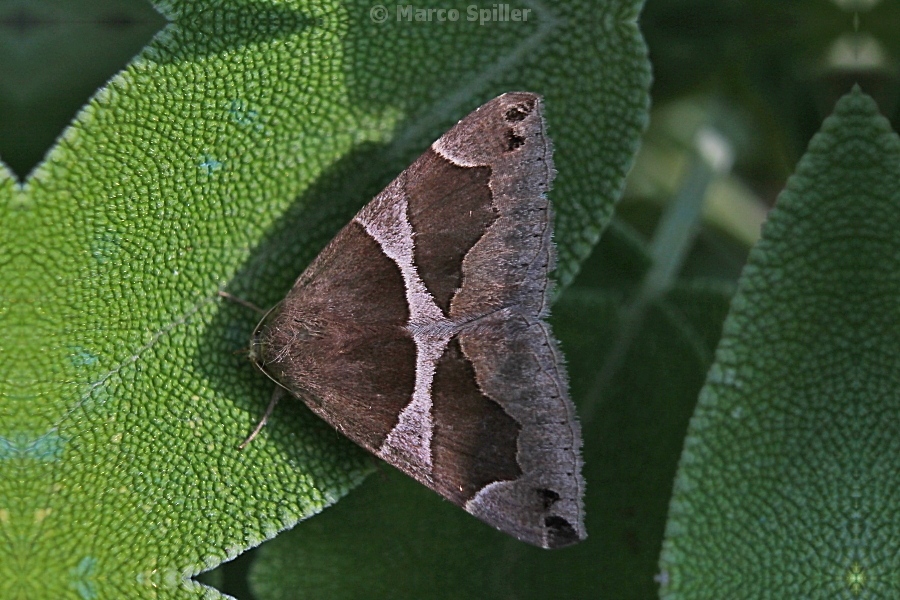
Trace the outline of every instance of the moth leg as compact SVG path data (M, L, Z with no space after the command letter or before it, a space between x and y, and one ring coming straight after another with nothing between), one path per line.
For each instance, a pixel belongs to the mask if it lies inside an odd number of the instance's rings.
M265 425L268 419L272 413L276 405L282 396L285 390L280 386L276 385L270 402L264 414L250 435L239 445L238 449L243 450L259 433Z

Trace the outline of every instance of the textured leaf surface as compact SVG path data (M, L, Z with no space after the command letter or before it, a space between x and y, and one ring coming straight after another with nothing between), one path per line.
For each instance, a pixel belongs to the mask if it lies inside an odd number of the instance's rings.
M869 97L856 90L843 98L813 140L764 227L762 239L752 252L724 329L724 335L689 430L676 484L661 564L664 598L895 598L898 593L896 476L900 452L896 427L900 314L896 300L900 286L900 140Z
M257 316L216 296L222 288L265 307L281 297L308 261L352 213L453 122L488 98L514 88L544 93L559 171L556 188L561 280L570 281L608 219L645 120L650 68L635 24L636 2L530 4L535 18L525 23L374 23L369 2L272 3L233 0L220 2L171 2L160 8L172 23L137 59L94 97L33 176L18 188L9 176L0 181L3 352L0 439L0 593L5 598L166 598L217 595L187 579L329 505L360 481L371 465L361 452L296 404L282 403L270 425L244 453L236 449L267 403L272 388L241 355Z

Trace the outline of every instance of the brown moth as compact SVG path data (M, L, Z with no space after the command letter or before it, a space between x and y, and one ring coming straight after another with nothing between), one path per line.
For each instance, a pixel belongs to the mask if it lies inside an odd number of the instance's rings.
M585 539L580 427L568 390L561 352L546 322L555 252L552 240L552 213L547 194L555 173L538 94L519 92L501 95L471 113L441 137L345 226L301 275L283 301L264 318L252 336L251 355L261 369L347 437L487 523L523 541L546 548L563 547Z

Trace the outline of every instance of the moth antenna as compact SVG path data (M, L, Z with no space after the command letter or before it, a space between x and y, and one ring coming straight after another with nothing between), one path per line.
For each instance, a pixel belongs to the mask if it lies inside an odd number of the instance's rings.
M276 386L269 404L263 416L249 436L238 446L238 450L243 450L259 433L265 425L268 419L274 410L284 391L284 387Z
M224 299L231 301L252 310L261 315L265 315L267 311L250 302L222 290L218 290L218 295Z

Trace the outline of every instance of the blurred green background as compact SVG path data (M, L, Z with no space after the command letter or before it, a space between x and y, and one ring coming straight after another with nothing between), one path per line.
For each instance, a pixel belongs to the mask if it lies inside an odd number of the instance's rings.
M0 157L21 180L36 166L61 132L90 97L136 55L167 22L145 0L0 0Z

